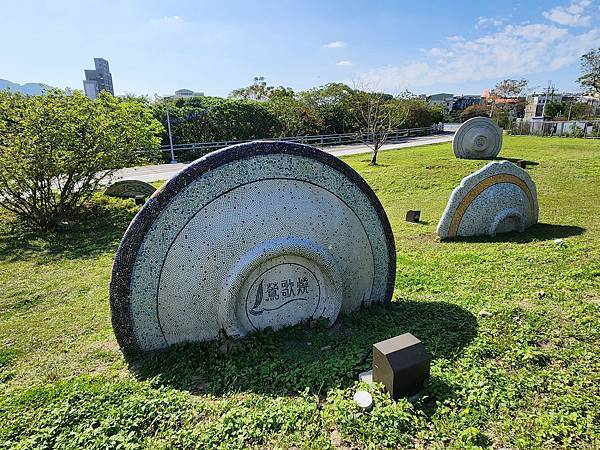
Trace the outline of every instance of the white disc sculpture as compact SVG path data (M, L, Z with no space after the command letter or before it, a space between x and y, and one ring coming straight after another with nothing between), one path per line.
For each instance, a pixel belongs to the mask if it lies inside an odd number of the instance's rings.
M135 180L121 180L109 185L105 191L105 195L122 198L134 198L138 196L147 197L153 195L156 190L152 185L143 181Z
M312 319L325 318L332 324L340 312L349 312L371 303L388 301L392 296L395 274L395 249L389 222L375 194L361 177L341 160L312 147L284 142L254 142L234 146L212 153L192 163L165 184L144 206L130 224L116 255L110 289L112 321L120 346L127 355L164 348L180 342L207 341L223 336L242 337L251 332L269 327L276 329Z
M457 130L453 138L452 144L454 153L457 158L470 159L491 159L497 156L502 146L502 131L494 121L486 117L475 117L464 122Z
M513 231L523 231L538 221L538 205L536 187L534 183L527 172L509 161L491 162L478 171L464 178L458 187L454 189L436 230L441 239L450 239L460 236L469 236L492 235Z

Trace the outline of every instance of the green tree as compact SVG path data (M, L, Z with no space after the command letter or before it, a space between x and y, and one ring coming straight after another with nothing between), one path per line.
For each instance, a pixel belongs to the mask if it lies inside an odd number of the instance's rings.
M546 106L544 112L545 118L552 119L568 119L566 120L584 119L593 115L593 108L591 105L584 103L569 101L562 102L549 102Z
M355 131L355 119L352 109L351 101L354 90L344 83L328 83L330 84L299 93L300 100L304 103L319 116L322 124L322 128L318 134L340 134L349 133Z
M581 56L581 69L583 73L577 80L583 88L593 91L597 94L600 94L600 47Z
M403 126L407 128L418 128L431 126L432 124L442 122L444 119L444 108L438 105L431 105L425 100L417 98L411 95L400 99L397 105L398 112L403 119L402 122Z
M229 98L238 99L251 100L264 101L268 100L270 93L274 88L272 86L268 86L263 76L258 76L253 78L254 79L252 84L246 87L240 88L234 90L229 94Z
M296 97L291 89L277 88L271 92L268 104L270 109L278 120L279 137L290 136L310 135L319 134L322 128L322 121L317 111L309 107L307 104Z
M154 117L163 123L166 130L166 111L168 107L172 126L173 140L175 144L182 143L260 139L279 135L279 124L276 117L267 102L261 102L253 100L225 99L214 97L196 97L190 99L164 100L156 102L152 105ZM163 133L163 144L168 143L167 135Z
M476 117L489 117L489 109L486 105L474 104L464 109L460 115L460 121L463 122L469 119Z
M71 220L99 186L101 181L119 168L137 164L147 159L139 150L157 149L160 141L158 136L162 129L161 124L152 118L150 109L141 101L123 101L103 92L97 100L90 100L77 90L69 97L61 91L55 90L45 96L27 97L14 94L0 93L0 205L25 219L32 226L43 229L58 228L65 220Z
M253 100L254 95L240 95L240 98L197 97L189 99L161 100L155 102L151 105L155 118L162 122L166 130L166 111L168 107L171 123L174 144L200 142L246 140L305 135L356 133L360 131L362 126L357 118L356 100L362 91L355 90L342 83L333 83L296 94L291 88L269 87L267 100ZM394 117L400 120L392 120L396 127L400 125L408 127L424 127L443 120L443 115L440 109L410 95L404 95L394 99L393 95L378 93L377 98L383 102L393 102ZM167 134L163 134L163 143L168 144Z

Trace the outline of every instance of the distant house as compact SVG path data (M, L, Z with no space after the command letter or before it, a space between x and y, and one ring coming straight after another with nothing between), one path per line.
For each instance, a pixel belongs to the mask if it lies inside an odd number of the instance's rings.
M474 105L478 105L482 103L482 97L479 95L455 95L453 101L452 112L460 112L464 110L468 107Z
M560 94L550 93L552 94L544 93L533 93L527 96L524 116L524 120L528 121L534 119L543 119L544 113L545 104L553 102L561 102L564 97Z
M166 96L166 98L173 99L186 98L201 97L205 96L203 92L197 92L187 89L179 89L175 91L174 95L168 96Z
M600 115L600 98L595 96L578 93L553 93L534 93L527 96L527 100L524 117L526 121L534 119L543 119L544 117L545 105L549 103L557 103L561 102L570 103L583 103L590 106L593 115Z
M522 117L524 108L524 97L519 96L501 97L494 95L487 89L485 89L482 94L482 103L489 106L491 114L495 114L496 110L505 110L508 114L508 119L511 120Z
M497 105L512 105L517 104L521 101L522 97L493 97L488 89L485 89L482 94L481 97L483 103L489 104L493 103Z
M579 103L583 103L588 105L591 107L591 111L594 116L600 116L600 94L593 95L587 94L564 94L565 96L563 101L567 101L567 102L571 101Z
M426 101L431 105L442 106L447 112L451 112L453 107L454 101L454 95L449 93L439 93L441 94L436 94L428 96Z

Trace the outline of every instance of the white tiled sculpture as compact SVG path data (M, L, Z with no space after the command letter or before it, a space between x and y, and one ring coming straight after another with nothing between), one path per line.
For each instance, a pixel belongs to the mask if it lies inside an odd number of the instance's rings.
M475 117L464 122L457 130L453 138L452 144L454 153L457 158L472 159L492 159L498 155L502 145L502 131L494 121L486 117Z
M389 222L375 194L358 174L339 159L312 147L284 142L254 142L230 147L210 154L192 163L163 186L145 205L131 223L116 255L111 284L111 308L115 332L122 349L128 354L159 349L181 342L211 340L223 335L237 337L268 327L276 329L314 318L327 318L332 324L339 313L353 311L366 304L388 301L391 297L395 275L395 250Z
M495 235L499 233L514 231L522 231L538 222L538 207L536 186L526 171L508 161L492 162L481 169L463 179L458 187L454 189L436 230L441 239L450 239L461 236Z

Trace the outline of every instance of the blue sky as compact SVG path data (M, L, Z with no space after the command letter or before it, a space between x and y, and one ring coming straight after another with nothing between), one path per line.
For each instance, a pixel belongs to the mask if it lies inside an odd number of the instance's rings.
M41 1L3 1L0 10L0 77L18 83L41 82L60 87L82 88L83 69L93 67L93 57L104 57L109 61L116 93L167 94L181 87L202 91L209 95L226 95L235 88L249 84L254 76L263 75L269 84L287 86L301 90L335 81L361 84L372 89L399 92L408 89L415 93L443 92L477 94L504 78L526 77L535 86L544 87L550 79L561 90L576 90L580 55L591 48L600 46L600 0L495 2L491 1L342 1L332 0L278 1L102 0L91 2L59 0Z

